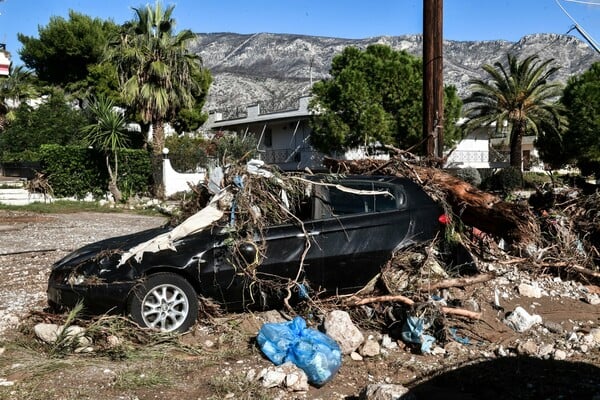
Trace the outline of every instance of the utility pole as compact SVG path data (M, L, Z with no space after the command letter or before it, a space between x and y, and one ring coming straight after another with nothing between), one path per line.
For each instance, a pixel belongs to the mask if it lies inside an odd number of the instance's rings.
M426 157L443 157L443 125L444 119L443 64L443 0L423 0L423 134Z

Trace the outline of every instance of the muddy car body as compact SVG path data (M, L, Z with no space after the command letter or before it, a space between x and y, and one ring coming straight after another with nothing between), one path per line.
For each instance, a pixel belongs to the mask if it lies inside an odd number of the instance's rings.
M241 273L240 268L253 268L251 274L258 282L302 282L302 291L308 288L321 295L350 292L361 288L376 275L394 251L411 244L431 240L440 231L442 210L418 185L407 179L391 177L350 176L334 178L308 177L312 181L310 195L302 211L289 223L267 226L255 240L235 244L236 253L247 263L243 267L233 262L231 235L226 218L196 233L177 239L171 247L130 258L124 263L120 262L123 252L160 235L168 234L171 228L163 227L105 240L82 247L53 265L48 287L48 301L54 307L72 307L81 300L88 312L99 313L110 310L124 312L141 325L168 331L185 331L196 321L198 310L197 295L212 299L229 309L265 304L265 297L276 296L277 290L262 290L259 285L251 285L247 273Z

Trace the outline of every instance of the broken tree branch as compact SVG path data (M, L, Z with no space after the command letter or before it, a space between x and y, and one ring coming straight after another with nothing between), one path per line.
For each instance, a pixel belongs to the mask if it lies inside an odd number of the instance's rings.
M419 291L426 292L432 290L454 287L462 287L485 282L493 279L496 276L493 274L482 274L477 276L468 278L457 278L449 279L441 281L428 285L419 287Z
M538 237L539 227L530 209L525 205L506 202L494 195L481 190L466 182L440 169L413 164L396 157L386 161L370 159L354 160L339 160L331 158L325 158L323 163L329 170L353 174L363 174L376 170L378 174L407 177L422 185L426 189L436 188L444 193L446 202L450 205L454 214L460 218L465 225L475 227L486 233L503 238L519 249L525 249Z
M411 306L415 305L415 301L402 295L386 295L382 296L370 297L357 300L350 302L350 305L354 306L358 306L372 303L389 302L399 302ZM467 310L443 306L444 307L440 307L441 311L446 314L461 316L473 319L477 319L481 318L481 313L471 311Z

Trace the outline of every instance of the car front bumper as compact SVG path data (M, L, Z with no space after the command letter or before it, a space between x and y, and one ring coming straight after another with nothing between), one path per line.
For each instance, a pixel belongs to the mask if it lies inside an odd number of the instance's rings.
M113 311L118 312L125 310L128 296L135 285L135 282L104 283L100 284L74 285L62 284L54 282L50 282L47 292L48 303L52 306L71 308L80 302L84 304L84 312L104 313Z

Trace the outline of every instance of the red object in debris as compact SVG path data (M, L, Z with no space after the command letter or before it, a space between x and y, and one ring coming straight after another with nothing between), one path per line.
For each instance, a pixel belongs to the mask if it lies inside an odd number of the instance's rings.
M443 214L439 216L438 220L441 224L446 225L450 223L450 218L447 214Z
M476 237L477 237L481 238L485 236L485 233L479 229L475 227L473 227L472 230L473 235Z

